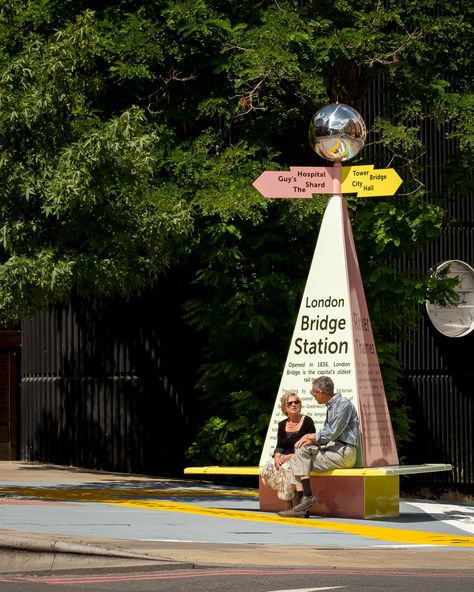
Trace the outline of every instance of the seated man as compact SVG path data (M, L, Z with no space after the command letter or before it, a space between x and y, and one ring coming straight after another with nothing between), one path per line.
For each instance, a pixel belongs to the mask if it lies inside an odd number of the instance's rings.
M327 406L326 420L320 433L303 435L295 444L295 453L290 461L290 467L295 480L297 494L301 499L293 509L279 512L280 517L308 517L311 506L319 501L312 495L310 480L310 471L317 471L321 472L335 468L351 468L355 465L357 453L357 446L359 435L359 421L356 409L350 400L338 393L334 395L334 383L330 377L322 376L313 381L311 393L318 403Z

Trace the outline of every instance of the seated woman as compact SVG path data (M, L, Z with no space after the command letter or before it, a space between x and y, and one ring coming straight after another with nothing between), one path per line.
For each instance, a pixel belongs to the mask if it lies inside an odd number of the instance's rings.
M289 461L294 453L294 445L303 435L316 433L315 426L311 417L301 414L301 401L296 391L288 390L281 396L280 406L283 413L287 418L278 423L277 443L272 460L265 465L262 470L262 480L266 486L277 491L278 498L286 501L285 509L289 509L299 502L295 498L295 488L289 468Z

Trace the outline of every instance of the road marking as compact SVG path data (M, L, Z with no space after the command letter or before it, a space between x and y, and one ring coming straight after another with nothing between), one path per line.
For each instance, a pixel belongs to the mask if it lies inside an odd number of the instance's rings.
M0 505L35 505L58 506L71 506L76 505L72 502L65 502L53 500L44 500L22 499L0 498Z
M120 491L101 489L73 489L19 488L0 488L0 492L45 499L52 499L85 502L106 503L112 505L166 512L177 512L226 519L284 525L292 525L306 528L346 533L376 540L401 544L459 547L474 547L474 537L455 534L436 533L356 523L338 522L322 519L282 518L274 514L259 512L204 507L192 504L150 499L122 499ZM173 496L179 496L179 490L174 490ZM195 495L201 495L201 490L195 490ZM152 490L155 496L156 491Z
M408 502L409 504L418 508L448 525L453 526L461 530L474 534L474 507L472 507L431 502Z
M210 508L175 502L162 502L150 500L114 500L106 503L128 507L175 512L180 512L212 517L278 524L289 524L308 528L341 532L374 539L398 543L408 543L412 545L433 545L474 547L474 537L462 536L455 534L446 534L412 530L353 523L337 522L322 519L284 518L271 514L245 511Z
M27 582L54 585L61 585L110 583L127 582L136 581L191 579L211 577L216 578L220 576L227 578L234 576L266 576L287 575L292 576L297 575L334 575L334 569L309 569L305 568L291 569L254 569L218 568L214 569L186 570L178 570L143 573L109 575L81 576L74 575L66 576L19 576L11 578L0 578L0 582ZM418 570L400 571L377 569L356 569L337 569L337 575L352 575L381 578L381 576L402 578L411 577L416 579L425 578L446 578L448 587L453 578L472 580L472 573L460 572L436 572L435 577L432 570L422 571ZM302 588L297 591L302 592Z
M204 489L194 489L188 488L184 489L156 489L152 488L140 489L99 489L86 487L79 489L72 489L60 485L53 489L41 486L35 487L20 487L12 486L0 487L0 494L9 495L16 495L40 497L47 497L51 499L71 499L71 497L78 501L88 501L88 497L95 501L101 497L109 499L112 498L122 498L126 496L135 497L142 497L146 496L155 497L215 497L220 496L231 497L248 497L259 498L259 492L254 490L224 490L216 489L212 490ZM2 499L0 496L0 503Z
M348 586L332 586L330 587L306 588L302 588L290 589L282 590L280 589L272 591L266 591L269 592L317 592L327 590L331 590L345 588Z

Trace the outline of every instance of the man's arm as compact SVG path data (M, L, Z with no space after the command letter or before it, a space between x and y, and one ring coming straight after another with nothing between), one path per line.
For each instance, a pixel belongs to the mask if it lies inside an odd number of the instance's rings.
M316 434L307 434L303 436L295 443L295 448L299 448L306 445L314 445L316 442Z

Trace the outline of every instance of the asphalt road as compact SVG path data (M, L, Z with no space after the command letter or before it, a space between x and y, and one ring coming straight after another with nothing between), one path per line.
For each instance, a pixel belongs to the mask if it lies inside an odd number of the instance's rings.
M473 588L474 576L465 572L412 570L406 569L399 570L325 569L300 568L292 569L275 567L271 568L208 568L189 570L131 573L133 574L94 574L82 575L4 578L0 580L2 592L50 592L52 587L61 592L72 592L90 590L97 592L185 592L223 592L241 592L243 588L247 592L314 592L325 590L340 590L344 592L379 592L386 589L392 592L432 592L449 590L453 592L470 592Z

